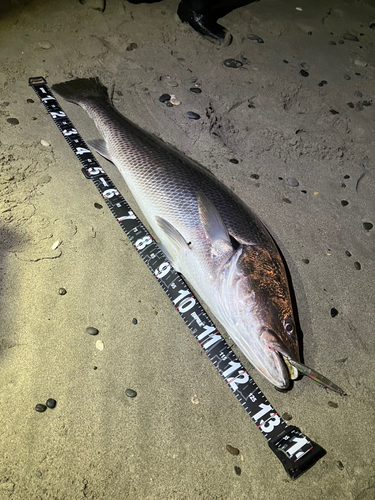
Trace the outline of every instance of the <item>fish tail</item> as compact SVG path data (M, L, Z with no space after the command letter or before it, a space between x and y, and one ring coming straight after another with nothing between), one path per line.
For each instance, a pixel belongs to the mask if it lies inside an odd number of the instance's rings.
M98 78L82 78L52 85L51 89L64 99L78 105L82 105L86 101L91 99L100 97L109 100L107 88L101 84Z

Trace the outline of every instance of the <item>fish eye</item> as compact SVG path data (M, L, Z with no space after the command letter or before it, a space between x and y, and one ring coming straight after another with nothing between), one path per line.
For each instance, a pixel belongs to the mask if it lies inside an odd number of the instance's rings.
M289 320L285 320L284 323L284 328L286 332L290 335L294 332L294 327L293 323Z

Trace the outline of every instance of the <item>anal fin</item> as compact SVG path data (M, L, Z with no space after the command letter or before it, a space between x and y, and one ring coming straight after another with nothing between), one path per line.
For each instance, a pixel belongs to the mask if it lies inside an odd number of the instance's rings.
M102 139L97 139L93 140L87 141L87 144L99 154L106 159L112 163L113 163L113 161L109 152L106 141Z
M173 267L179 272L180 272L178 264L180 260L182 255L190 248L188 244L184 238L178 230L170 223L162 217L156 216L156 221L164 236L163 241L159 245L161 249L166 255Z

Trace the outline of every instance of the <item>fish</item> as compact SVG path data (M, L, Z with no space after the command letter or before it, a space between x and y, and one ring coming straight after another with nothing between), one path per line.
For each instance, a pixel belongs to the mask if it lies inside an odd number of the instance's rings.
M117 167L170 263L188 282L218 320L252 366L277 388L288 389L291 380L298 378L298 369L285 360L300 361L298 337L285 265L274 239L259 218L245 203L206 168L189 158L167 143L145 131L118 112L111 104L106 87L96 78L82 78L52 85L52 90L66 100L82 107L94 121L102 139L87 141L88 145Z

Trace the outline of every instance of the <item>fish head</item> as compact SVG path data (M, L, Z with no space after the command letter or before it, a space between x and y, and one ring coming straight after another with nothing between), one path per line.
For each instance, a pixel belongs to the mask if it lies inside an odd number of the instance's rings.
M288 387L291 379L297 378L299 372L287 362L288 358L299 362L299 348L288 283L285 268L281 257L275 248L269 249L258 246L240 244L222 268L220 278L221 303L224 310L225 326L229 334L254 367L268 379L274 386L284 389Z

